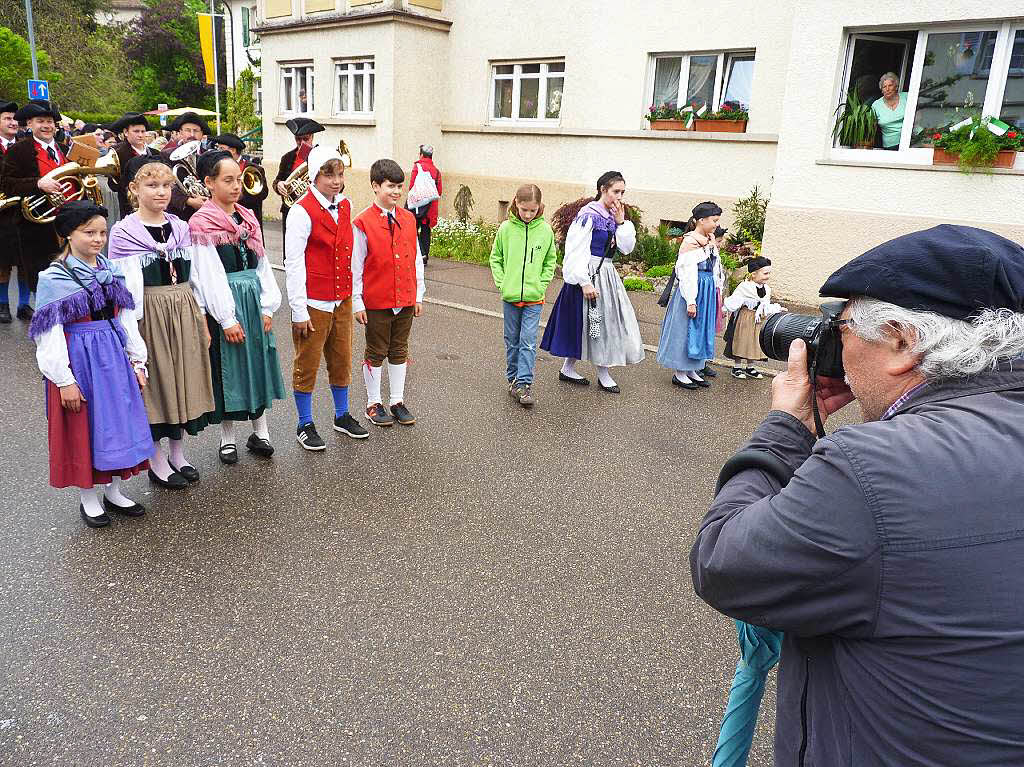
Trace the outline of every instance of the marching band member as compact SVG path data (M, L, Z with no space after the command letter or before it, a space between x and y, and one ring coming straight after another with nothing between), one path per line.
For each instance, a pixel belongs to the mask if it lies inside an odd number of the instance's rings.
M286 233L287 215L290 207L283 202L283 187L282 182L297 168L304 163L313 145L313 135L326 129L313 119L302 117L287 120L286 127L294 136L296 147L285 154L281 159L277 176L274 185L275 191L282 196L282 203L280 208L282 224L282 241Z
M236 134L226 133L211 138L210 143L221 149L229 152L244 172L247 167L255 169L262 181L263 189L259 194L250 194L243 188L239 204L253 211L262 228L263 221L262 210L262 204L269 194L269 188L263 168L249 157L242 154L245 144Z
M175 119L168 128L177 136L176 140L166 144L160 155L170 164L170 156L174 149L190 141L201 141L210 131L205 121L194 112L186 112ZM195 211L199 209L206 201L207 197L189 197L175 184L172 193L172 199L168 210L175 215L185 221L189 220Z
M145 116L138 113L127 113L111 125L113 132L120 134L124 137L114 148L119 160L121 171L121 179L108 178L108 186L117 194L121 220L127 217L132 211L127 192L128 181L125 177L126 168L130 160L137 156L158 156L157 152L149 148L146 141L149 125Z
M21 253L18 232L18 221L22 218L19 206L11 205L0 213L0 323L7 324L13 322L9 304L9 283L13 267L18 267L18 308L29 306L30 293L24 270L21 264ZM3 169L3 159L9 149L15 144L18 126L15 116L19 106L13 102L0 100L0 189L2 189Z
M53 194L61 191L61 185L57 180L43 178L46 174L69 162L55 141L56 124L60 117L58 109L47 100L32 100L15 113L16 120L31 131L31 137L19 141L9 148L5 156L3 179L3 191L8 196L28 197L42 193ZM34 223L22 216L18 222L18 230L21 246L21 259L29 289L35 291L39 275L60 251L59 241L53 223ZM34 311L26 303L17 309L17 318L24 320L30 320Z

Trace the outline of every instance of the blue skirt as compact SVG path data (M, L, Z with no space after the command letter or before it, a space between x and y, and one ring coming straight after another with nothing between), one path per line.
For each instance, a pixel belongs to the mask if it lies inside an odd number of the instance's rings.
M663 367L683 371L695 371L703 369L707 360L714 358L717 304L717 294L712 273L708 271L698 271L697 314L695 318L690 318L687 313L687 304L678 287L674 290L662 325L657 360Z
M581 286L565 283L561 289L550 314L541 342L540 347L554 356L575 359L582 359L582 341L584 330L584 301Z

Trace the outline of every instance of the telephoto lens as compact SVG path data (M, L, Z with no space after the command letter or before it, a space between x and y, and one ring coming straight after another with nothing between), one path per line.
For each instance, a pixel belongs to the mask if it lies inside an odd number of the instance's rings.
M838 318L844 306L844 302L830 302L821 305L821 316L781 313L770 316L765 320L759 335L760 346L767 357L782 362L788 361L790 344L797 339L803 339L808 349L808 370L820 376L842 379L845 375L842 363L842 346Z

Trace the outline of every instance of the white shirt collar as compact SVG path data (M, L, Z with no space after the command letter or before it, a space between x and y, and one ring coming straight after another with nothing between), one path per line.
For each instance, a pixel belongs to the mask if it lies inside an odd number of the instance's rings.
M0 142L2 142L5 147L9 147L16 143L16 139L7 139L0 136Z
M380 217L385 218L389 213L397 219L396 213L397 207L389 211L380 206L375 199L373 202L374 207L376 207L379 212Z
M344 199L344 195L340 193L335 196L332 201L327 199L314 185L310 185L309 189L320 204L327 210L331 204L337 206Z
M33 134L33 139L39 144L45 148L51 148L58 152L58 150L55 139L53 139L48 143L44 142L40 139Z

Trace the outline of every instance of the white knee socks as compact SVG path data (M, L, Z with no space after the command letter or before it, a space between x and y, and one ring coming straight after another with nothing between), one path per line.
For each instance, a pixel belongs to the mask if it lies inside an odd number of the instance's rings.
M601 366L595 366L598 376L599 381L603 387L612 387L616 385L616 383L610 375L609 368Z
M689 376L690 371L675 370L675 378L682 383L689 383L691 380Z
M183 447L184 443L184 438L177 440L168 439L169 451L169 462L178 468L192 465L185 455Z
M393 364L389 362L388 365L390 400L391 406L404 402L404 392L407 368L407 363L397 364Z
M258 418L252 421L253 432L260 438L269 441L269 431L266 412Z
M578 360L570 358L565 358L561 371L565 376L578 379L583 377L576 372L576 365Z
M364 381L367 392L367 407L377 404L382 404L381 393L381 385L382 367L372 367L367 362L362 366Z
M118 506L127 508L135 505L132 500L123 495L123 480L118 477L114 477L112 482L104 487L103 492L107 500Z
M221 446L237 444L235 439L234 428L234 421L224 420L221 424Z
M105 513L99 496L98 489L104 486L100 485L93 488L80 489L80 502L86 514L91 517L97 517Z
M160 479L166 481L173 471L168 462L168 459L160 440L154 441L154 451L150 461L150 467L154 474Z

